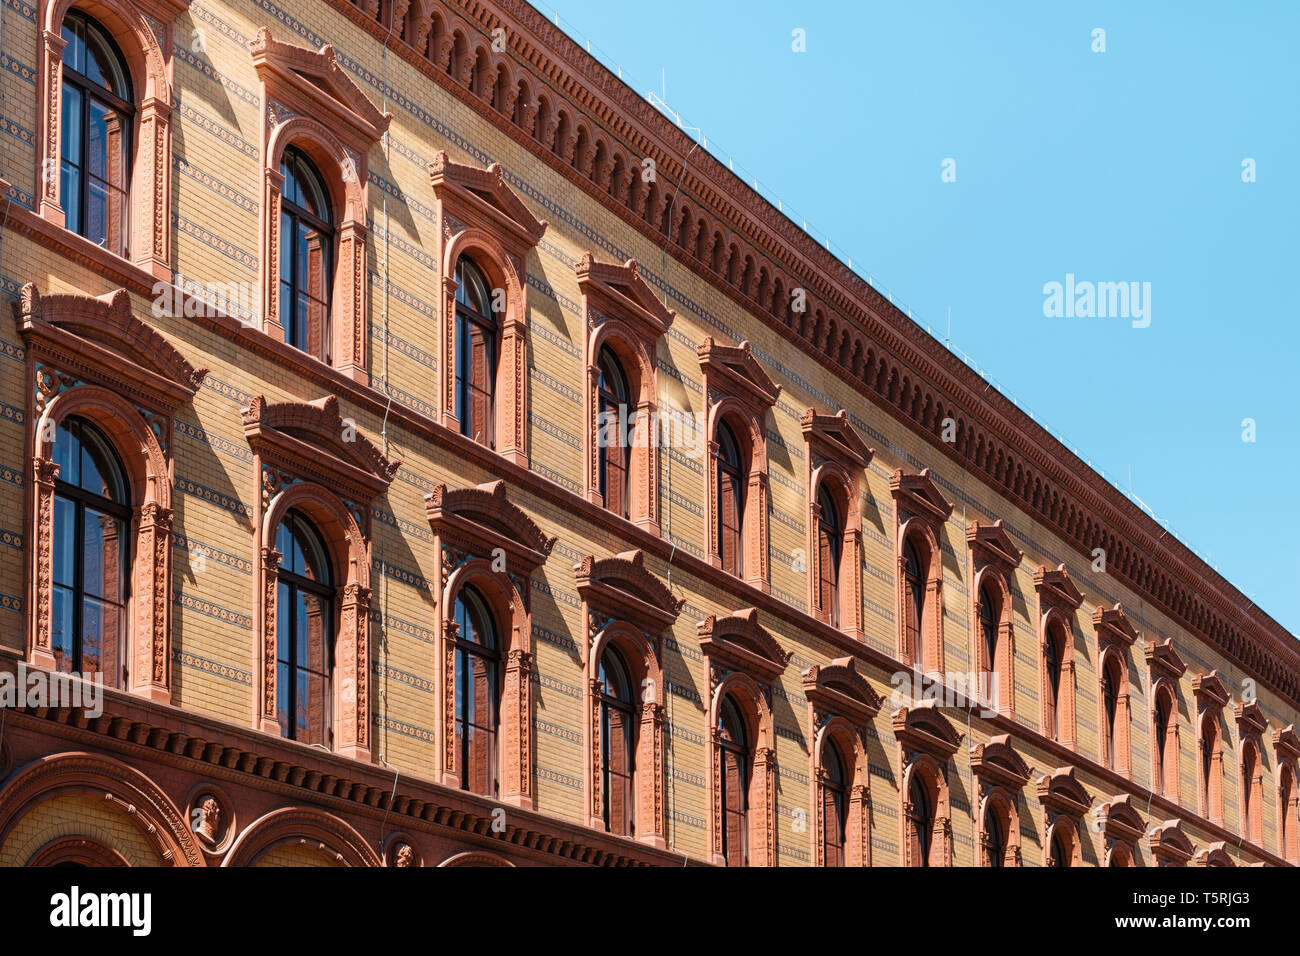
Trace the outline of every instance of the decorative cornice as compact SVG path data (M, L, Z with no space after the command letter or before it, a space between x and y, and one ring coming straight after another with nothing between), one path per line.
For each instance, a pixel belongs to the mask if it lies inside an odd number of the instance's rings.
M955 754L964 736L958 732L940 711L935 700L927 700L912 707L902 707L893 714L892 721L894 735L906 752L917 751L924 753L943 763Z
M589 555L573 566L576 587L584 602L609 616L629 621L653 633L660 633L675 621L685 601L675 598L667 586L644 565L644 552L638 549L599 559Z
M512 567L524 573L529 573L544 562L558 539L546 536L526 512L507 499L505 481L498 480L472 487L449 490L445 484L439 484L425 497L426 515L433 529L448 534L482 554L487 554L499 546L513 559Z
M784 651L776 640L758 623L758 611L753 608L747 608L725 617L709 616L698 623L697 630L702 652L712 665L728 670L737 670L748 674L760 683L768 684L780 677L794 653Z
M587 252L576 262L575 271L580 290L598 309L641 326L652 340L662 336L673 323L675 312L667 308L640 274L635 259L629 259L622 265L601 262L595 259L591 252Z
M1156 859L1168 865L1184 865L1193 857L1194 847L1182 827L1182 821L1174 819L1165 821L1151 829L1149 837L1149 844Z
M1099 606L1093 611L1092 620L1097 633L1099 650L1114 645L1122 651L1126 651L1138 637L1138 633L1129 620L1121 605L1117 603L1112 607Z
M1017 548L1004 528L1002 519L997 519L992 525L973 520L967 524L966 539L979 564L992 564L1007 573L1019 566L1023 553Z
M113 386L128 380L140 389L153 394L159 403L172 409L191 398L203 382L208 370L194 367L166 338L133 314L130 294L123 288L101 296L63 293L43 295L34 283L26 283L12 306L18 331L27 343L38 339L50 352L74 354L80 365L94 367L104 385Z
M800 421L802 433L815 458L832 460L849 470L865 468L876 453L863 442L850 422L844 408L834 415L817 412L814 408L808 408L803 414Z
M1234 706L1234 718L1240 739L1257 738L1261 737L1267 729L1268 721L1263 713L1258 701L1253 699L1248 702L1237 702Z
M850 657L840 657L825 665L813 665L802 673L802 683L805 697L821 711L842 716L856 723L866 723L875 718L884 702L860 673L856 669L856 661Z
M1300 760L1300 739L1297 735L1294 724L1281 728L1275 729L1272 734L1274 746L1280 758L1294 760Z
M1201 710L1218 710L1226 706L1230 700L1230 694L1222 683L1217 670L1213 670L1207 674L1195 676L1192 681L1194 694Z
M896 470L890 478L890 489L900 513L904 510L929 521L941 525L952 513L954 505L945 498L931 477L930 469L926 468L920 472L913 474L904 473L901 469Z
M1134 807L1131 795L1126 794L1102 804L1099 809L1102 831L1108 840L1115 839L1134 847L1145 831L1145 825L1140 814Z
M1014 792L1023 789L1033 772L1015 749L1010 735L1002 734L993 737L986 743L977 744L970 749L970 760L972 772L981 785L995 785L1004 787Z
M1076 778L1074 766L1059 768L1039 778L1037 786L1039 800L1050 812L1063 813L1077 821L1081 819L1091 805L1091 798Z
M753 355L748 339L733 347L720 344L711 336L707 336L697 349L700 365L711 388L715 387L743 401L752 408L765 410L775 404L783 387L775 383Z
M429 164L430 182L436 197L443 202L454 199L453 206L464 218L477 218L506 230L516 240L512 245L517 253L530 249L538 243L548 228L547 221L537 219L505 180L503 168L496 162L485 169L452 161L445 150L440 150Z
M325 478L327 484L337 484L348 493L368 500L383 492L396 474L401 462L388 460L371 441L362 434L355 422L340 417L338 398L332 395L312 402L271 403L259 394L241 412L246 440L263 458L285 465L305 477Z
M1056 568L1040 566L1034 575L1034 587L1045 610L1054 607L1070 615L1082 605L1084 597L1075 585L1065 565L1061 564Z
M378 141L391 121L391 113L380 111L338 63L334 47L328 43L317 50L311 50L273 39L269 28L262 26L249 44L252 61L259 77L273 96L292 99L316 118L329 123L341 122L350 126L355 137L371 143Z
M1175 681L1179 680L1186 670L1186 665L1176 651L1172 637L1161 641L1153 641L1147 644L1145 654L1149 667L1153 675L1165 676Z

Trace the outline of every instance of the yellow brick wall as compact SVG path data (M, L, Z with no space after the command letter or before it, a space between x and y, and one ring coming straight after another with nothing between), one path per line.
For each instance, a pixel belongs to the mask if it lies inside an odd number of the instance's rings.
M1065 561L1086 597L1076 628L1077 730L1081 754L1098 759L1096 651L1089 617L1095 606L1121 601L1145 642L1172 637L1190 668L1180 687L1182 804L1195 806L1194 675L1215 668L1238 700L1244 675L1108 575L1095 574L1074 549L951 462L702 279L694 275L479 115L317 0L197 0L176 20L173 204L174 270L200 282L257 282L260 91L246 43L266 24L277 39L305 45L333 42L347 71L376 104L393 112L389 144L370 150L370 281L372 376L387 374L396 402L428 413L436 402L438 241L427 163L442 148L459 162L501 161L512 185L549 229L527 261L531 398L529 436L534 471L576 492L581 486L582 299L571 263L589 249L608 262L633 257L678 317L659 347L661 405L693 414L705 411L696 348L707 334L734 343L746 338L783 392L769 419L771 577L774 596L804 610L808 584L792 557L806 548L807 460L798 418L806 407L848 408L854 425L877 453L866 473L862 506L864 623L869 645L891 654L895 645L892 471L927 467L956 509L942 531L947 668L969 669L967 521L1002 519L1025 557L1015 576L1015 709L1025 727L1036 730L1039 712L1033 569ZM238 411L259 393L274 401L319 399L321 388L185 318L160 318L155 323L193 364L211 369L192 404L180 409L174 442L176 522L173 689L177 705L247 726L253 722L254 657L251 511L258 485ZM373 520L374 558L392 570L371 580L388 628L376 645L374 749L405 774L428 775L434 760L433 653L435 560L421 496L438 483L464 487L495 477L390 424L388 455L404 463ZM583 554L612 554L627 546L564 508L514 487L509 495L560 543L533 580L538 804L543 812L576 821L582 818L581 621L571 567ZM700 617L737 611L739 599L675 567L671 587L687 603L666 644L670 843L693 857L705 854L707 673L695 632ZM810 863L812 827L798 833L800 812L809 813L809 726L799 672L841 652L766 613L762 621L794 656L775 698L779 863ZM1 530L21 536L0 546L0 594L22 599L24 371L21 344L7 308L0 315ZM706 546L702 462L668 449L660 458L664 537L698 557ZM0 266L8 292L31 280L44 291L108 292L113 283L10 232L4 238ZM873 854L878 865L898 862L899 754L885 709L871 731ZM991 728L975 716L951 773L955 863L973 862L976 831L967 744L988 740ZM1148 676L1142 650L1135 646L1129 664L1134 782L1149 785ZM22 194L34 192L34 155L19 131L5 139L6 175ZM1024 861L1041 864L1042 813L1031 781L1021 805ZM30 19L10 10L5 52L34 68L36 32ZM8 110L27 131L35 126L34 86L9 77ZM1225 823L1238 824L1239 791L1234 748L1225 746ZM1265 844L1276 843L1275 760L1265 760ZM1016 746L1038 776L1057 762L1022 739ZM1295 711L1263 692L1260 704L1276 725L1295 721ZM377 441L382 422L344 402L341 411ZM890 698L890 673L870 665L861 668L881 696ZM21 631L22 611L0 607L5 630ZM1100 837L1090 833L1085 862L1102 860ZM1081 782L1102 801L1106 789L1084 772ZM285 848L276 858L298 863L299 851ZM668 577L663 560L647 559L654 573Z

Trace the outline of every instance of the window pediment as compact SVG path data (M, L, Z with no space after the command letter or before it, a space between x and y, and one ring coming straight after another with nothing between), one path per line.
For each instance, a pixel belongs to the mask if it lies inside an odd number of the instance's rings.
M269 29L262 26L250 46L253 63L270 99L280 103L267 105L274 113L275 105L310 116L331 125L344 123L352 135L347 138L361 140L367 145L379 140L391 121L391 114L379 110L339 65L333 45L327 44L316 51L273 39Z
M929 468L915 474L906 474L900 469L896 470L890 480L891 493L895 500L901 524L905 512L939 524L945 522L952 513L954 505L945 498L932 478Z
M466 227L478 227L499 237L504 232L511 253L520 257L539 242L548 227L548 223L535 217L515 191L505 182L504 171L499 163L494 163L486 169L452 161L446 151L439 151L429 166L430 180L435 196L444 207L444 231L453 234Z
M1131 846L1135 844L1145 831L1145 825L1138 811L1133 807L1131 795L1126 794L1115 799L1102 804L1099 811L1103 832L1108 840L1118 840Z
M1071 614L1083 604L1084 596L1075 585L1065 565L1061 564L1056 568L1040 566L1034 574L1034 585L1039 597L1040 603L1045 608L1054 607L1064 611L1067 615Z
M1183 830L1181 820L1172 819L1165 821L1152 829L1149 838L1149 843L1154 857L1166 864L1184 865L1194 855L1194 846Z
M724 617L709 616L698 624L697 629L702 650L712 668L744 672L762 684L769 684L780 676L793 656L793 652L785 652L776 640L758 623L758 611L754 608L747 608Z
M192 398L207 374L207 369L195 368L161 334L134 315L129 294L123 288L99 297L74 294L42 295L33 283L25 284L13 308L18 331L29 346L38 341L40 352L68 372L77 374L118 391L125 386L170 411ZM43 386L38 374L38 389Z
M1037 789L1040 802L1046 809L1055 814L1064 814L1077 822L1081 820L1091 804L1091 799L1084 787L1076 780L1074 767L1062 767L1040 777L1037 783Z
M450 489L444 484L437 485L433 492L425 496L426 513L431 526L454 542L479 554L488 554L499 546L510 556L512 567L526 573L543 564L558 539L546 536L524 511L507 499L505 481L498 480L473 487Z
M758 415L776 403L782 389L779 384L774 383L763 367L753 355L750 343L746 340L734 347L722 345L709 335L698 348L697 353L706 384L706 392L715 390L723 394L739 399Z
M675 312L667 308L640 274L635 259L629 259L622 265L598 262L589 251L574 266L581 292L588 300L589 306L609 316L631 322L638 329L639 337L648 342L653 342L664 335L675 319Z
M1116 603L1111 609L1100 605L1094 612L1092 618L1097 634L1100 650L1114 645L1122 652L1127 650L1134 642L1138 635L1120 604Z
M1226 706L1230 699L1228 692L1222 683L1216 669L1206 674L1193 677L1193 692L1202 710L1219 710Z
M580 596L591 607L610 617L626 620L652 633L658 633L670 626L676 619L685 601L676 599L666 585L644 565L644 553L638 549L606 558L586 557L574 566L575 579Z
M1153 674L1160 674L1176 681L1180 678L1186 670L1186 665L1176 651L1171 637L1162 641L1157 641L1149 643L1146 648L1145 654L1149 667Z
M1278 729L1274 729L1272 736L1275 749L1280 757L1292 760L1300 760L1300 739L1297 735L1294 724Z
M363 435L353 422L340 417L338 399L332 396L309 403L299 402L270 403L260 394L241 413L246 438L265 465L278 466L298 477L318 482L345 497L368 501L383 492L395 475L401 463L387 459L371 441ZM263 498L272 490L263 475Z
M1234 705L1234 716L1240 738L1244 740L1253 737L1259 737L1267 730L1268 722L1257 700L1252 700L1248 702L1239 702Z
M978 563L992 565L1007 573L1020 565L1023 554L1015 545L1004 528L1002 520L998 519L992 525L974 521L967 523L966 539L974 554Z
M843 716L855 723L867 723L875 717L884 703L869 683L856 669L856 659L849 657L841 657L824 666L814 665L801 673L805 696L821 712Z
M1022 789L1030 778L1032 770L1014 748L1010 735L1003 734L992 737L988 742L975 745L970 752L972 771L982 786L1000 786L1015 792Z
M932 757L941 763L945 762L955 754L963 737L939 711L934 700L928 700L911 707L903 707L894 713L892 720L895 736L906 751L918 751Z
M813 457L815 468L817 460L831 460L848 469L865 468L876 453L864 443L848 419L846 410L842 409L835 415L827 415L809 407L801 418L801 426L804 437Z

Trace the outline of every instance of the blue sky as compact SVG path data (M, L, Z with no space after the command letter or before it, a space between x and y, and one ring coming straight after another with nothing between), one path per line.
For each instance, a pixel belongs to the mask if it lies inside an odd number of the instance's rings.
M807 228L944 339L950 308L952 345L1082 457L1146 503L1184 541L1293 634L1300 633L1300 520L1291 499L1300 467L1290 371L1300 356L1292 278L1296 274L1299 134L1294 100L1300 77L1292 42L1300 32L1300 5L1289 3L1220 7L1199 3L818 3L661 1L650 5L587 0L535 4L612 68L641 94L663 92L685 125L703 128L709 147ZM1151 282L1150 325L1140 329L1124 318L1046 318L1043 287L1069 273L1081 280ZM1245 158L1255 159L1256 182L1241 181ZM792 52L793 30L803 29L807 52ZM955 160L956 182L941 181L942 163ZM1105 53L1093 52L1095 28L1105 29ZM1255 420L1256 441L1242 441L1245 418Z

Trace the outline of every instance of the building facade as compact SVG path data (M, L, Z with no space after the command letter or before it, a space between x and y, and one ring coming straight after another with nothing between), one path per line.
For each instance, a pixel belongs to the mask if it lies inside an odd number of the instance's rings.
M1300 649L1288 633L526 4L509 0L5 0L0 275L10 307L0 317L0 653L10 699L0 733L0 863L227 865L1297 865Z

